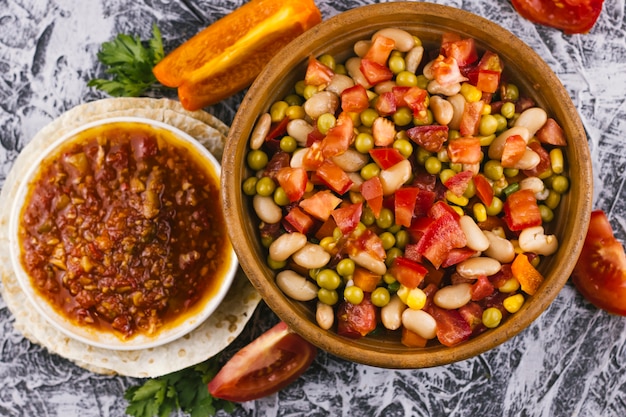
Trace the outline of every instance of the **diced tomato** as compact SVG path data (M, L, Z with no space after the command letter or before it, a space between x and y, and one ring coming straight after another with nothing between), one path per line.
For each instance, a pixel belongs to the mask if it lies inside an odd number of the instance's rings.
M466 190L474 175L472 171L462 171L457 173L446 180L444 184L451 192L457 196L461 196Z
M460 134L463 136L472 136L477 134L478 132L484 102L479 100L475 102L466 102L461 118L459 129Z
M441 148L443 144L448 138L448 126L440 125L425 125L421 126L415 126L406 130L407 136L414 142L430 152L438 152Z
M601 210L594 210L591 214L590 223L584 244L579 258L572 274L572 280L578 290L585 298L597 307L605 310L612 314L626 316L626 256L623 245L614 235L613 229L605 212Z
M440 85L445 86L461 82L468 80L461 72L458 64L455 58L451 57L446 57L440 54L432 63L431 68L434 78Z
M279 391L287 386L307 370L317 355L317 348L297 334L290 331L284 322L280 322L269 330L237 352L219 371L208 384L207 388L211 396L231 401L242 402L258 399Z
M366 79L370 84L375 85L381 82L388 81L393 78L393 73L386 65L382 65L368 59L361 59L360 66L360 70Z
M488 207L492 204L493 200L494 192L493 188L487 179L483 175L479 173L473 179L476 191L476 194L484 205Z
M378 309L372 304L370 294L366 292L363 300L360 304L355 305L346 301L341 302L337 311L337 333L342 336L350 338L360 338L365 336L371 332L376 328L378 321Z
M382 169L387 169L402 161L406 159L396 148L387 147L385 148L374 148L369 151L369 154L377 165Z
M337 122L335 126L329 129L321 144L321 151L324 158L329 158L345 152L350 146L354 138L354 122L347 112L342 112L337 118Z
M276 177L280 185L284 190L290 202L296 202L304 195L308 181L308 176L306 170L300 167L296 168L288 167L284 167L277 172Z
M433 204L436 198L436 192L427 189L421 188L416 200L414 212L415 216L419 218L427 215L428 211Z
M335 229L337 225L331 213L331 217L330 217L325 221L322 224L315 232L315 239L321 240L325 237L332 236Z
M334 191L341 195L348 191L353 182L344 170L329 160L325 160L316 171L316 173L325 184Z
M475 255L478 253L474 250L465 247L463 248L454 248L450 249L444 261L442 262L441 267L446 268L457 264Z
M356 236L351 236L347 245L348 254L355 254L361 252L366 252L378 260L384 261L386 257L386 251L383 246L382 240L376 233L369 229L366 230Z
M309 56L307 68L305 75L305 84L308 85L318 86L319 87L328 85L334 75L334 71L329 67L324 64L311 55Z
M538 226L542 224L541 214L535 197L533 191L527 189L523 189L513 193L506 198L503 209L505 214L503 218L508 227L511 231L520 231L529 227Z
M473 164L481 162L482 158L482 150L479 138L471 136L467 136L449 140L447 148L447 153L452 163Z
M525 153L526 149L526 142L522 136L518 135L512 135L507 137L504 145L501 159L501 163L502 167L507 168L514 168L519 160L522 158Z
M316 124L313 129L308 133L307 138L306 146L311 147L314 143L319 142L321 142L325 137L325 136L318 128Z
M382 117L377 117L374 121L372 127L372 136L373 136L375 145L378 146L385 147L391 145L394 141L396 133L395 126L394 122L386 118Z
M539 141L546 144L557 146L567 146L567 141L564 132L560 125L552 118L548 118L545 124L536 132L536 136Z
M422 348L426 346L429 340L412 331L407 329L406 327L402 326L401 331L401 342L404 346Z
M402 226L410 227L414 214L414 212L417 196L420 190L416 187L403 187L395 192L394 207L395 223Z
M463 306L458 309L459 313L468 324L472 330L472 333L476 335L475 330L482 326L482 319L483 309L478 303L474 302L469 302Z
M487 93L493 93L497 92L500 80L501 73L497 71L480 69L477 75L476 87L480 90Z
M302 163L302 167L307 170L311 170L313 171L320 167L325 159L322 153L321 145L321 141L316 141L309 146L303 158Z
M410 289L418 287L421 283L428 272L428 271L424 266L417 262L402 256L399 256L395 258L389 271L396 279L401 284Z
M428 92L420 87L412 86L407 89L402 95L402 99L397 102L402 103L409 107L412 110L414 118L421 121L426 121L428 116L427 107ZM397 95L397 87L393 87L392 91Z
M367 94L367 90L362 86L358 84L343 90L341 94L341 107L344 112L361 112L369 107L369 98Z
M452 41L443 41L441 47L443 54L447 57L454 58L460 68L474 63L478 58L478 54L476 48L474 38L467 38L465 39L459 39Z
M467 243L464 233L461 229L457 219L449 213L441 213L441 215L430 224L418 242L417 251L432 263L435 268L439 268L446 258L451 249L465 247Z
M589 32L598 19L601 13L604 0L567 0L558 2L553 0L541 0L537 1L525 0L512 0L512 4L521 16L533 22L563 30L566 34L585 33Z
M342 233L345 235L349 233L355 229L359 223L362 213L362 202L353 204L349 204L338 208L332 211L331 215L334 219L336 223L337 227L339 227Z
M477 301L482 299L492 294L495 289L493 285L489 279L485 276L481 274L471 286L470 291L472 300Z
M283 224L287 230L294 230L306 235L311 231L315 224L314 220L306 213L298 207L294 205L289 211L283 219Z
M539 176L547 171L551 168L551 163L549 154L539 141L530 141L527 146L532 150L539 155L540 161L538 165L531 169L522 171L527 176Z
M374 291L381 280L383 276L375 274L367 269L362 267L357 266L354 272L352 277L354 284L360 288L365 292L369 292L370 293Z
M300 201L299 206L310 215L322 221L326 221L330 217L332 212L342 201L342 199L336 196L329 190L321 190L311 196Z
M468 340L472 333L472 329L466 320L461 315L458 310L446 310L437 306L433 303L430 303L423 309L433 316L437 324L437 331L436 331L439 342L448 347L456 345L466 340Z
M374 214L375 218L378 218L383 206L383 190L382 185L378 176L376 176L364 181L361 185L360 190L368 205Z
M380 116L389 116L395 113L397 109L397 101L396 97L393 92L382 92L376 100L375 104L375 108Z
M395 40L382 36L377 36L373 41L370 46L363 58L374 62L380 65L386 65L388 59L392 50L394 49L395 45Z
M521 289L529 295L534 295L544 280L543 276L535 268L530 262L527 255L523 253L519 253L516 257L511 265L511 270L514 277L519 281Z
M444 201L438 201L430 207L427 213L429 217L433 219L437 219L442 216L449 215L453 217L457 222L460 218L459 214L448 204Z
M478 64L468 72L468 77L471 83L484 92L489 93L496 93L499 87L501 74L503 70L503 65L498 54L490 51L486 51L481 58Z

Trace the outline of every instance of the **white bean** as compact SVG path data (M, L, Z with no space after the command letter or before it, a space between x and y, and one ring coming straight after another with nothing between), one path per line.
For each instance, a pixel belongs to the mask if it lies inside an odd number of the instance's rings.
M250 148L254 150L260 149L262 145L263 145L271 127L271 115L268 113L264 113L259 118L251 135L250 142Z
M418 310L407 308L402 312L402 323L404 327L413 332L426 339L432 339L436 337L437 325L436 321L430 314L423 310Z
M433 79L428 82L427 89L428 92L433 95L438 94L444 95L449 97L459 93L461 89L461 83L459 82L449 84L445 85L440 84L437 80Z
M312 243L306 243L305 246L300 249L292 255L292 260L298 265L304 268L311 269L315 269L323 267L328 263L331 257L329 253L324 250L322 246Z
M356 192L360 195L361 185L363 184L364 180L362 176L361 176L359 172L348 172L347 174L350 179L352 182L351 187L350 185L349 191ZM362 195L361 198L362 200Z
M459 220L460 227L465 235L467 242L467 247L473 250L481 252L485 250L489 247L489 241L483 232L478 226L472 217L463 214Z
M514 122L513 126L521 126L527 128L531 137L546 123L547 119L547 114L545 110L541 108L537 107L532 107L523 111Z
M363 74L360 69L361 59L357 57L351 57L344 64L347 72L351 78L355 81L355 83L361 85L367 89L370 89L372 86L367 80Z
M358 265L378 275L383 275L387 272L387 268L384 262L373 257L372 255L365 251L359 251L354 254L350 254L349 257L351 259Z
M292 270L283 270L276 275L276 285L289 297L298 301L309 301L315 299L317 296L319 289L316 284Z
M406 309L406 305L402 301L397 294L391 295L390 302L381 308L381 320L384 327L390 330L395 330L399 329L402 324L402 312Z
M318 301L316 311L316 320L321 329L328 330L333 326L334 322L334 312L332 307L322 302Z
M463 95L459 94L451 95L447 100L452 105L453 111L453 116L448 125L449 129L457 130L459 129L461 120L464 112L466 101Z
M415 40L413 36L409 33L401 29L395 28L385 28L376 32L372 37L372 41L376 40L377 37L382 36L393 40L395 44L394 49L395 49L401 52L407 52L415 46Z
M513 169L514 168L521 170L527 170L535 168L539 164L541 160L540 156L536 152L531 149L527 147L524 153L520 159L513 165Z
M515 257L515 250L512 242L507 239L500 236L494 232L485 230L483 232L489 241L489 248L482 253L487 257L495 259L502 264L506 264L512 262Z
M351 77L344 74L334 74L331 79L330 83L327 85L326 90L335 94L338 96L340 96L342 92L346 89L351 87L355 84Z
M296 119L289 121L286 128L288 135L294 138L300 147L304 147L307 145L308 135L314 130L313 126L303 119Z
M328 113L335 114L336 111L339 105L339 99L337 95L329 91L323 91L316 93L312 96L302 105L305 112L311 119L316 120L323 114Z
M285 233L281 235L272 242L269 248L269 255L272 260L280 262L286 260L294 253L303 247L308 242L306 235L296 232L291 233Z
M374 88L374 92L379 95L384 94L382 93L392 92L393 88L397 86L397 84L394 80L390 80L388 81L384 81L377 84Z
M501 263L496 259L480 256L482 257L475 257L467 259L457 264L456 271L458 274L465 278L475 279L482 275L486 276L490 276L495 274L501 270Z
M282 209L274 201L272 197L267 196L263 196L256 194L253 198L253 207L256 213L260 220L268 224L274 224L279 222L282 218Z
M451 103L447 100L439 96L434 95L430 99L430 107L432 111L434 120L441 125L448 125L451 121L454 115L454 109Z
M532 176L534 177L527 177L523 179L519 182L520 189L527 189L533 192L535 196L538 200L544 200L548 195L543 196L546 189L544 182L540 178Z
M424 49L422 46L416 46L406 53L405 58L406 70L412 73L416 73L417 70L421 62L423 57Z
M445 309L456 309L461 307L468 303L471 299L471 285L467 282L458 284L446 286L438 290L434 295L433 301L438 306Z
M361 153L354 149L350 148L344 152L331 158L334 163L348 173L353 172L360 171L369 161L369 156Z
M412 172L411 162L406 159L400 162L399 162L387 169L381 170L379 177L383 190L383 194L386 196L390 195L400 188L411 176Z
M507 129L496 137L492 142L489 147L488 151L488 155L490 159L501 159L505 143L508 137L515 135L519 135L528 143L531 137L530 133L526 127L521 126L518 126Z
M433 80L434 78L434 74L432 70L432 66L434 61L430 61L426 63L423 69L423 75L429 80Z
M372 42L369 40L360 40L354 43L354 50L355 54L359 57L362 57L367 53L371 46Z
M533 226L525 229L521 231L518 242L521 249L526 252L532 252L541 255L550 255L556 252L558 248L558 240L555 235L545 235L543 226Z
M299 148L294 151L290 160L290 166L293 168L299 168L304 166L304 165L303 161L305 156L308 152L310 148L303 147L305 148Z

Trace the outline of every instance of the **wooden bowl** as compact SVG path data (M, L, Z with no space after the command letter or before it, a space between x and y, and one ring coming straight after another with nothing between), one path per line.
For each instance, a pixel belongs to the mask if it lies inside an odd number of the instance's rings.
M508 31L490 21L465 11L445 6L414 2L396 2L361 7L338 15L322 23L291 43L270 62L251 87L243 100L231 127L223 158L222 192L228 230L241 266L270 308L296 332L320 348L345 359L374 366L390 368L418 368L436 366L466 359L495 347L523 330L544 311L557 295L568 279L578 258L587 230L592 204L592 172L587 140L582 124L567 92L553 71L532 49ZM249 200L242 192L242 183L247 177L245 159L249 149L248 140L259 116L268 111L271 104L288 94L296 81L303 78L308 56L329 53L343 60L352 54L352 47L356 41L370 38L375 31L387 27L399 27L419 36L425 44L440 44L442 34L447 31L475 39L478 49L496 51L504 61L506 75L563 127L569 145L565 148L567 171L571 184L569 191L563 198L547 231L557 235L560 245L558 252L542 261L539 268L545 279L537 293L527 299L521 310L510 316L498 327L453 347L439 345L422 348L406 348L398 339L370 336L355 340L339 336L335 330L323 330L316 324L314 305L290 300L275 284L273 271L266 266L267 250L262 247L258 234L258 222Z

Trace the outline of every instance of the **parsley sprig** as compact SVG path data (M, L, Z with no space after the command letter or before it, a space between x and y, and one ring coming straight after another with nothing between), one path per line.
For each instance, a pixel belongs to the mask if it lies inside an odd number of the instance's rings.
M132 417L167 417L174 411L181 410L193 417L203 417L214 416L220 409L230 413L236 408L234 403L212 397L208 391L207 384L215 376L219 369L219 364L217 358L213 358L195 366L159 377L146 380L142 385L130 387L125 393L124 398L130 402L125 412Z
M114 97L120 97L124 96L133 97L139 96L149 89L160 86L152 71L153 67L164 57L164 52L161 34L157 26L153 23L152 30L152 38L143 43L139 36L133 36L126 34L119 34L112 41L103 43L97 55L98 60L106 67L105 73L111 75L112 79L99 78L90 80L87 85L103 91Z

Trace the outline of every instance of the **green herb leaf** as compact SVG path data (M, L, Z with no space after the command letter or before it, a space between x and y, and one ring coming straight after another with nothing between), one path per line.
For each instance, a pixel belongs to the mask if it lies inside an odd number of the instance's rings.
M124 396L129 403L126 409L127 415L137 417L168 417L172 412L180 410L192 417L205 417L214 416L219 409L230 413L236 408L234 403L212 397L208 391L207 384L216 374L219 369L219 359L215 357L198 365L156 378L146 380L142 385L128 388Z
M153 67L164 57L164 52L161 33L155 23L152 28L152 38L147 42L143 42L139 37L120 33L113 41L103 43L97 55L98 60L106 67L105 73L111 75L111 79L98 78L90 80L87 85L96 88L116 97L127 96L134 97L139 96L149 89L161 86L152 72Z

